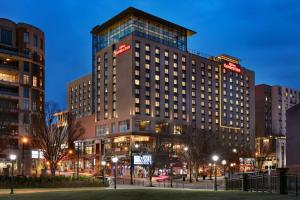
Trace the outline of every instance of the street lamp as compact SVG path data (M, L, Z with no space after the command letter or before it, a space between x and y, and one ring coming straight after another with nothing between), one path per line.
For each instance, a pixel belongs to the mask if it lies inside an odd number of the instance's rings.
M190 183L192 183L192 162L190 156L191 153L189 148L188 147L184 147L184 151L189 153L189 159L188 157L189 162L189 166L190 176Z
M217 191L217 174L216 163L219 159L219 156L218 155L214 155L213 154L212 159L214 162L214 174L215 178L214 183L214 190Z
M232 151L234 152L232 153L237 153L237 149L235 148L234 147Z
M24 177L25 171L25 165L24 167L25 163L25 157L24 153L25 149L25 144L27 144L28 140L28 138L27 137L23 137L22 140L22 174Z
M232 169L231 171L231 169L237 164L233 163L230 163L230 169L229 174L229 178L231 178Z
M13 186L14 182L13 184L14 178L14 161L16 160L17 156L15 154L11 154L10 157L11 162L12 162L11 177L11 190L10 194L14 194L14 187L13 189L14 184Z
M209 163L210 171L210 176L209 180L212 180L212 165L213 164Z
M101 161L101 163L103 170L102 168L103 172L103 185L105 182L105 171L106 161Z
M113 156L112 161L114 164L115 169L114 172L114 189L116 189L116 184L117 184L116 180L117 182L116 178L117 180L117 167L118 157L114 157Z
M223 168L224 173L224 177L225 179L226 171L226 164L227 164L226 160L222 160L222 164L224 169Z

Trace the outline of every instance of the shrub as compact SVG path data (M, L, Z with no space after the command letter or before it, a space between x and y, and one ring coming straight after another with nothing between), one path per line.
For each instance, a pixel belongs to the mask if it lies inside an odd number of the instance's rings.
M80 176L77 178L69 176L59 176L51 177L53 176L41 177L26 177L18 176L14 177L13 181L10 177L0 176L0 188L10 188L12 184L13 183L14 187L19 188L48 188L69 187L105 187L109 185L106 183L103 185L102 181L95 178L94 177Z

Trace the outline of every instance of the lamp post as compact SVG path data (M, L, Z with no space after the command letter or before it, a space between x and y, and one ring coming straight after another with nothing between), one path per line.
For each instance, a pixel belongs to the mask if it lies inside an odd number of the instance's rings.
M235 165L235 163L230 163L230 169L229 174L229 178L231 178L232 170L231 170Z
M224 173L224 179L226 175L226 162L227 164L226 160L222 160L223 169Z
M80 144L78 140L77 145L77 178L79 178L79 164L80 150L80 145L79 147Z
M112 161L114 164L115 169L114 172L114 189L116 189L117 182L116 178L117 180L117 167L118 157L114 157L113 156Z
M14 194L14 187L13 189L14 185L14 162L16 159L16 155L15 154L11 154L10 157L11 162L12 162L11 177L11 190L10 194Z
M214 178L215 176L214 185L214 190L217 191L217 174L216 163L219 159L219 156L215 155L214 156L213 154L212 159L214 162Z
M189 169L190 173L189 171L190 175L190 180L189 180L191 184L192 182L192 162L190 157L191 153L191 152L190 148L186 147L184 147L184 151L187 152L188 152L189 156L188 161L189 159Z
M25 144L27 144L28 140L28 138L27 137L23 137L22 140L22 176L24 176L25 172L25 152L24 154L25 150Z
M105 184L105 171L106 161L101 161L102 168L103 176L103 184Z
M130 165L131 163L130 168L130 184L133 185L134 183L133 178L134 168L134 164L133 151L131 146L130 155ZM136 144L134 145L135 149L137 149L140 147L138 146L140 145Z
M208 165L210 168L210 175L209 180L212 180L212 164L210 162Z

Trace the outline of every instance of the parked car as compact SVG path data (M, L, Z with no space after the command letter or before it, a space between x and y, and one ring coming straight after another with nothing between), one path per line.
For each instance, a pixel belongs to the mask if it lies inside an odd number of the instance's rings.
M160 176L153 177L153 180L157 182L162 182L170 180L169 176L164 176L160 175Z

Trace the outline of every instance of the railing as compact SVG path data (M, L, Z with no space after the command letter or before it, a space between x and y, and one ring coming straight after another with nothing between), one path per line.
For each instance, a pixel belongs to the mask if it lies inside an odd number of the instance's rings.
M236 190L256 192L267 192L272 193L289 194L298 196L300 188L300 174L297 173L283 174L278 173L273 175L261 174L263 175L248 176L247 174L240 178L230 179L226 179L225 184L225 190Z

